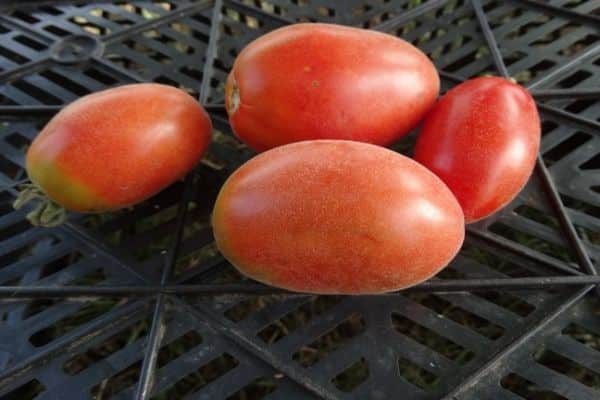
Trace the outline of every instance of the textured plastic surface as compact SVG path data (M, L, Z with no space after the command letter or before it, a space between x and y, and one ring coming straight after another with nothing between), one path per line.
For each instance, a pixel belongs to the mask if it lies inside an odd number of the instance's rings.
M600 0L421 1L363 1L277 0L236 2L234 1L182 1L77 3L22 2L16 5L4 4L0 24L0 358L0 398L7 399L173 399L177 398L220 399L390 399L552 399L591 400L600 398L600 301L592 283L599 282L595 270L600 254ZM256 37L283 24L306 20L334 22L377 29L404 37L431 55L442 76L445 90L465 78L483 73L508 74L530 88L537 99L543 122L543 142L536 172L522 194L501 213L470 228L464 251L437 279L407 293L373 297L291 296L267 289L243 280L214 250L208 215L219 187L229 173L252 154L231 136L222 104L224 79L239 49ZM27 144L61 105L101 88L138 81L155 81L184 87L206 104L216 124L215 140L205 161L184 180L136 208L101 217L73 217L67 225L50 230L31 227L11 206L17 184L24 179L23 156ZM410 148L410 137L395 146L400 152Z

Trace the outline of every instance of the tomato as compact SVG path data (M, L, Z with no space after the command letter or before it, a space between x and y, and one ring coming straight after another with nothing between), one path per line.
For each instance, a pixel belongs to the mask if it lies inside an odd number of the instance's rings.
M540 143L540 121L534 100L525 88L506 79L495 77L483 77L467 81L450 90L435 106L426 118L415 147L415 159L439 176L450 188L462 206L467 222L473 222L491 215L515 198L526 183L534 168Z
M432 173L411 159L379 146L359 142L335 140L316 140L285 145L260 154L243 165L229 177L219 193L213 212L213 225L217 246L225 257L242 273L258 281L295 291L317 293L365 294L386 292L417 284L438 272L455 256L464 239L464 220L460 206L448 188Z
M127 207L148 198L183 176L198 163L210 140L212 128L209 116L193 98L181 90L168 86L156 84L133 84L106 90L82 97L61 110L43 129L31 144L26 156L27 173L36 190L40 190L52 201L69 210L84 213L95 213Z
M226 106L232 127L237 136L253 149L260 151L296 141L315 139L346 139L385 145L392 143L414 127L434 103L439 91L439 77L435 68L426 55L406 41L380 32L335 25L316 23L302 23L278 29L259 38L244 48L237 58L226 83Z

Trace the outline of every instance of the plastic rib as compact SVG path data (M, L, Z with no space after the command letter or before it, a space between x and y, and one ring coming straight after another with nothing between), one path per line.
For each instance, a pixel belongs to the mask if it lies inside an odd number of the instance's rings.
M229 294L267 295L274 294L283 294L305 296L314 295L309 293L296 293L277 288L256 283L242 283L240 284L202 284L152 285L70 286L66 287L58 286L0 286L0 298L6 301L28 298L42 298L63 297L67 298L88 297L108 297L112 296L135 297L151 296L159 294L182 295L215 296ZM495 289L512 290L558 289L562 287L582 285L600 285L600 275L580 275L578 276L550 276L511 278L472 279L440 280L433 280L424 282L416 286L395 292L391 292L383 295L394 296L409 292L459 292Z

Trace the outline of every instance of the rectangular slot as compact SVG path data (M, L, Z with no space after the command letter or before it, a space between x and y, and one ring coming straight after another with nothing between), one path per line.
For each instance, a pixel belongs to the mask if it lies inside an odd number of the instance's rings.
M501 386L506 389L526 399L555 400L570 400L549 390L545 389L530 381L514 373L510 373L501 379Z
M398 332L409 337L436 352L461 365L467 364L474 356L473 352L427 328L413 321L398 313L393 313L391 318L393 326Z
M360 358L359 360L351 365L335 377L332 382L341 392L351 392L362 383L368 379L370 373L368 364L365 358Z
M277 383L275 379L279 379L283 378L283 374L277 373L273 378L269 377L261 377L256 379L229 397L225 400L258 400L262 399L277 389Z
M457 306L439 296L420 293L410 293L405 295L412 300L434 311L439 315L442 315L453 321L470 329L491 340L495 340L501 337L504 332L504 328L489 321L479 316Z
M39 51L46 49L47 47L46 45L23 35L18 35L13 38L13 40L22 44L34 50Z
M410 383L424 390L430 390L434 388L439 381L439 377L409 360L405 358L401 357L398 360L398 364L399 374Z
M220 356L203 365L197 370L187 375L176 382L169 388L152 397L152 400L156 400L180 398L187 395L195 392L212 382L216 380L235 368L239 365L239 361L228 353L225 353Z
M257 335L266 343L274 343L280 340L306 324L314 318L324 313L342 300L342 296L319 296L270 324L261 330Z
M64 318L43 329L32 334L29 339L30 343L36 347L40 347L45 345L94 319L104 314L114 308L119 303L119 299L108 298L104 298L95 301L81 308L71 315Z
M563 335L567 335L591 349L598 351L600 351L600 335L593 332L589 330L578 324L572 323L562 330Z
M234 322L239 322L256 312L271 304L273 304L282 300L282 296L278 295L272 295L270 296L254 296L246 300L243 300L227 310L224 314L228 319Z
M202 343L202 336L198 333L196 331L190 330L175 340L163 346L159 352L157 360L157 367L161 368L178 357L186 353L195 347Z
M494 233L513 241L552 257L559 259L566 262L570 262L573 261L566 248L554 243L552 243L527 233L516 230L502 223L496 222L490 226L489 230Z
M45 388L38 379L33 379L26 383L9 392L2 397L3 400L31 400L36 398L40 394L45 391Z
M366 325L362 316L358 313L354 313L347 318L333 329L323 335L308 345L304 346L293 354L293 359L305 368L314 365L328 354L345 345L348 341L364 332Z
M578 131L573 134L548 151L544 153L543 157L547 164L547 165L551 165L562 159L564 157L568 155L573 151L587 142L592 138L591 135Z
M550 350L544 350L534 355L535 360L540 364L557 372L578 381L587 386L594 388L600 388L600 374L570 359Z
M535 311L535 307L532 305L509 293L489 290L490 291L474 292L474 296L480 297L486 300L510 311L522 317L526 317L534 311Z
M141 338L146 336L149 332L151 324L151 318L145 318L103 341L97 345L91 347L84 352L76 355L63 363L62 368L64 372L70 375L75 375L86 369L90 366L99 362Z
M81 253L77 251L73 251L64 255L57 259L43 266L40 273L39 280L49 276L61 271L62 270L75 263L83 257Z

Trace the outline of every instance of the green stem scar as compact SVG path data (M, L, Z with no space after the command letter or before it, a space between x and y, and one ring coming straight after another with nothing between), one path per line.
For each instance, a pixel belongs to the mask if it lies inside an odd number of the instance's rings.
M25 216L34 226L53 227L57 226L65 222L67 218L67 211L62 207L47 197L39 187L33 183L22 184L18 197L12 205L16 210L20 209L31 201L36 200L38 205Z

